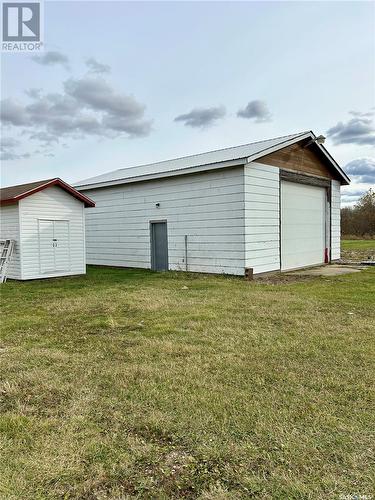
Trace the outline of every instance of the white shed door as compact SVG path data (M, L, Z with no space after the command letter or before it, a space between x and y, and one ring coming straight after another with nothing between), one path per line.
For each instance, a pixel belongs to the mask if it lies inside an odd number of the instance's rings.
M53 239L53 229L53 221L45 220L39 220L39 246L40 268L40 272L46 274L54 272L55 268L54 250Z
M70 259L69 236L69 221L54 221L54 225L55 261L55 271L66 271L70 269Z
M39 220L39 242L40 264L40 271L44 274L51 274L51 273L68 271L70 267L69 228L69 221L61 220Z
M281 269L284 270L303 267L323 263L325 250L325 215L326 193L325 188L283 181L281 183Z

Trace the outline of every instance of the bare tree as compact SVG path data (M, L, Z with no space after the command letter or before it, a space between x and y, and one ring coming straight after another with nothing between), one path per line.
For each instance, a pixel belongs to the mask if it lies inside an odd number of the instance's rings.
M359 200L353 207L346 207L341 210L341 235L349 235L375 237L375 192L370 188Z

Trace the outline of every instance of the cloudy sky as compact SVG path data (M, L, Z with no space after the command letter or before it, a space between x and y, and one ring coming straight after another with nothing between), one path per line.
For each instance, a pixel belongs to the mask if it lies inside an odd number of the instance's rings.
M184 2L51 2L45 3L45 51L37 54L3 54L1 78L1 156L2 160L1 179L3 186L58 176L70 183L111 170L308 130L327 136L326 146L352 179L352 185L344 189L343 202L351 205L367 189L375 184L375 47L374 43L375 15L373 2Z

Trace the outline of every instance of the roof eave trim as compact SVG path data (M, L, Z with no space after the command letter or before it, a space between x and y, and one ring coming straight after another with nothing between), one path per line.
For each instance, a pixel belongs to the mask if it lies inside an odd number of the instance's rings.
M18 203L18 200L12 199L7 199L3 200L0 200L0 206L9 205L15 204Z
M84 203L86 207L95 207L95 202L88 197L77 190L59 178L57 178L54 183L50 185L57 185L69 192L73 196L80 200Z
M55 179L50 179L39 185L22 193L22 194L15 196L12 198L1 200L1 205L16 203L22 199L48 187Z
M326 148L322 145L317 144L317 145L322 152L327 158L336 170L340 175L345 185L349 185L351 181L350 179L330 154Z
M95 202L59 178L55 178L48 181L44 183L21 194L9 199L1 200L0 205L4 205L13 204L18 202L23 199L47 188L56 185L67 192L68 192L74 197L84 203L85 207L95 207Z

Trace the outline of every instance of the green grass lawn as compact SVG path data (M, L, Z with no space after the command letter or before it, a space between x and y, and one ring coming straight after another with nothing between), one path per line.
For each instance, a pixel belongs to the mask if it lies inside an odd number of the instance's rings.
M373 495L374 395L375 269L333 278L319 278L288 283L247 282L237 278L176 273L158 274L146 271L90 268L87 276L19 283L12 281L1 287L0 395L1 399L0 436L0 499L79 499L174 498L227 499L248 498L303 499L335 498L351 494Z
M341 256L343 259L357 261L366 260L370 257L375 258L375 239L371 240L347 240L343 239L345 240L341 240Z
M370 250L374 250L375 248L375 240L342 240L342 248L345 250L349 249Z

